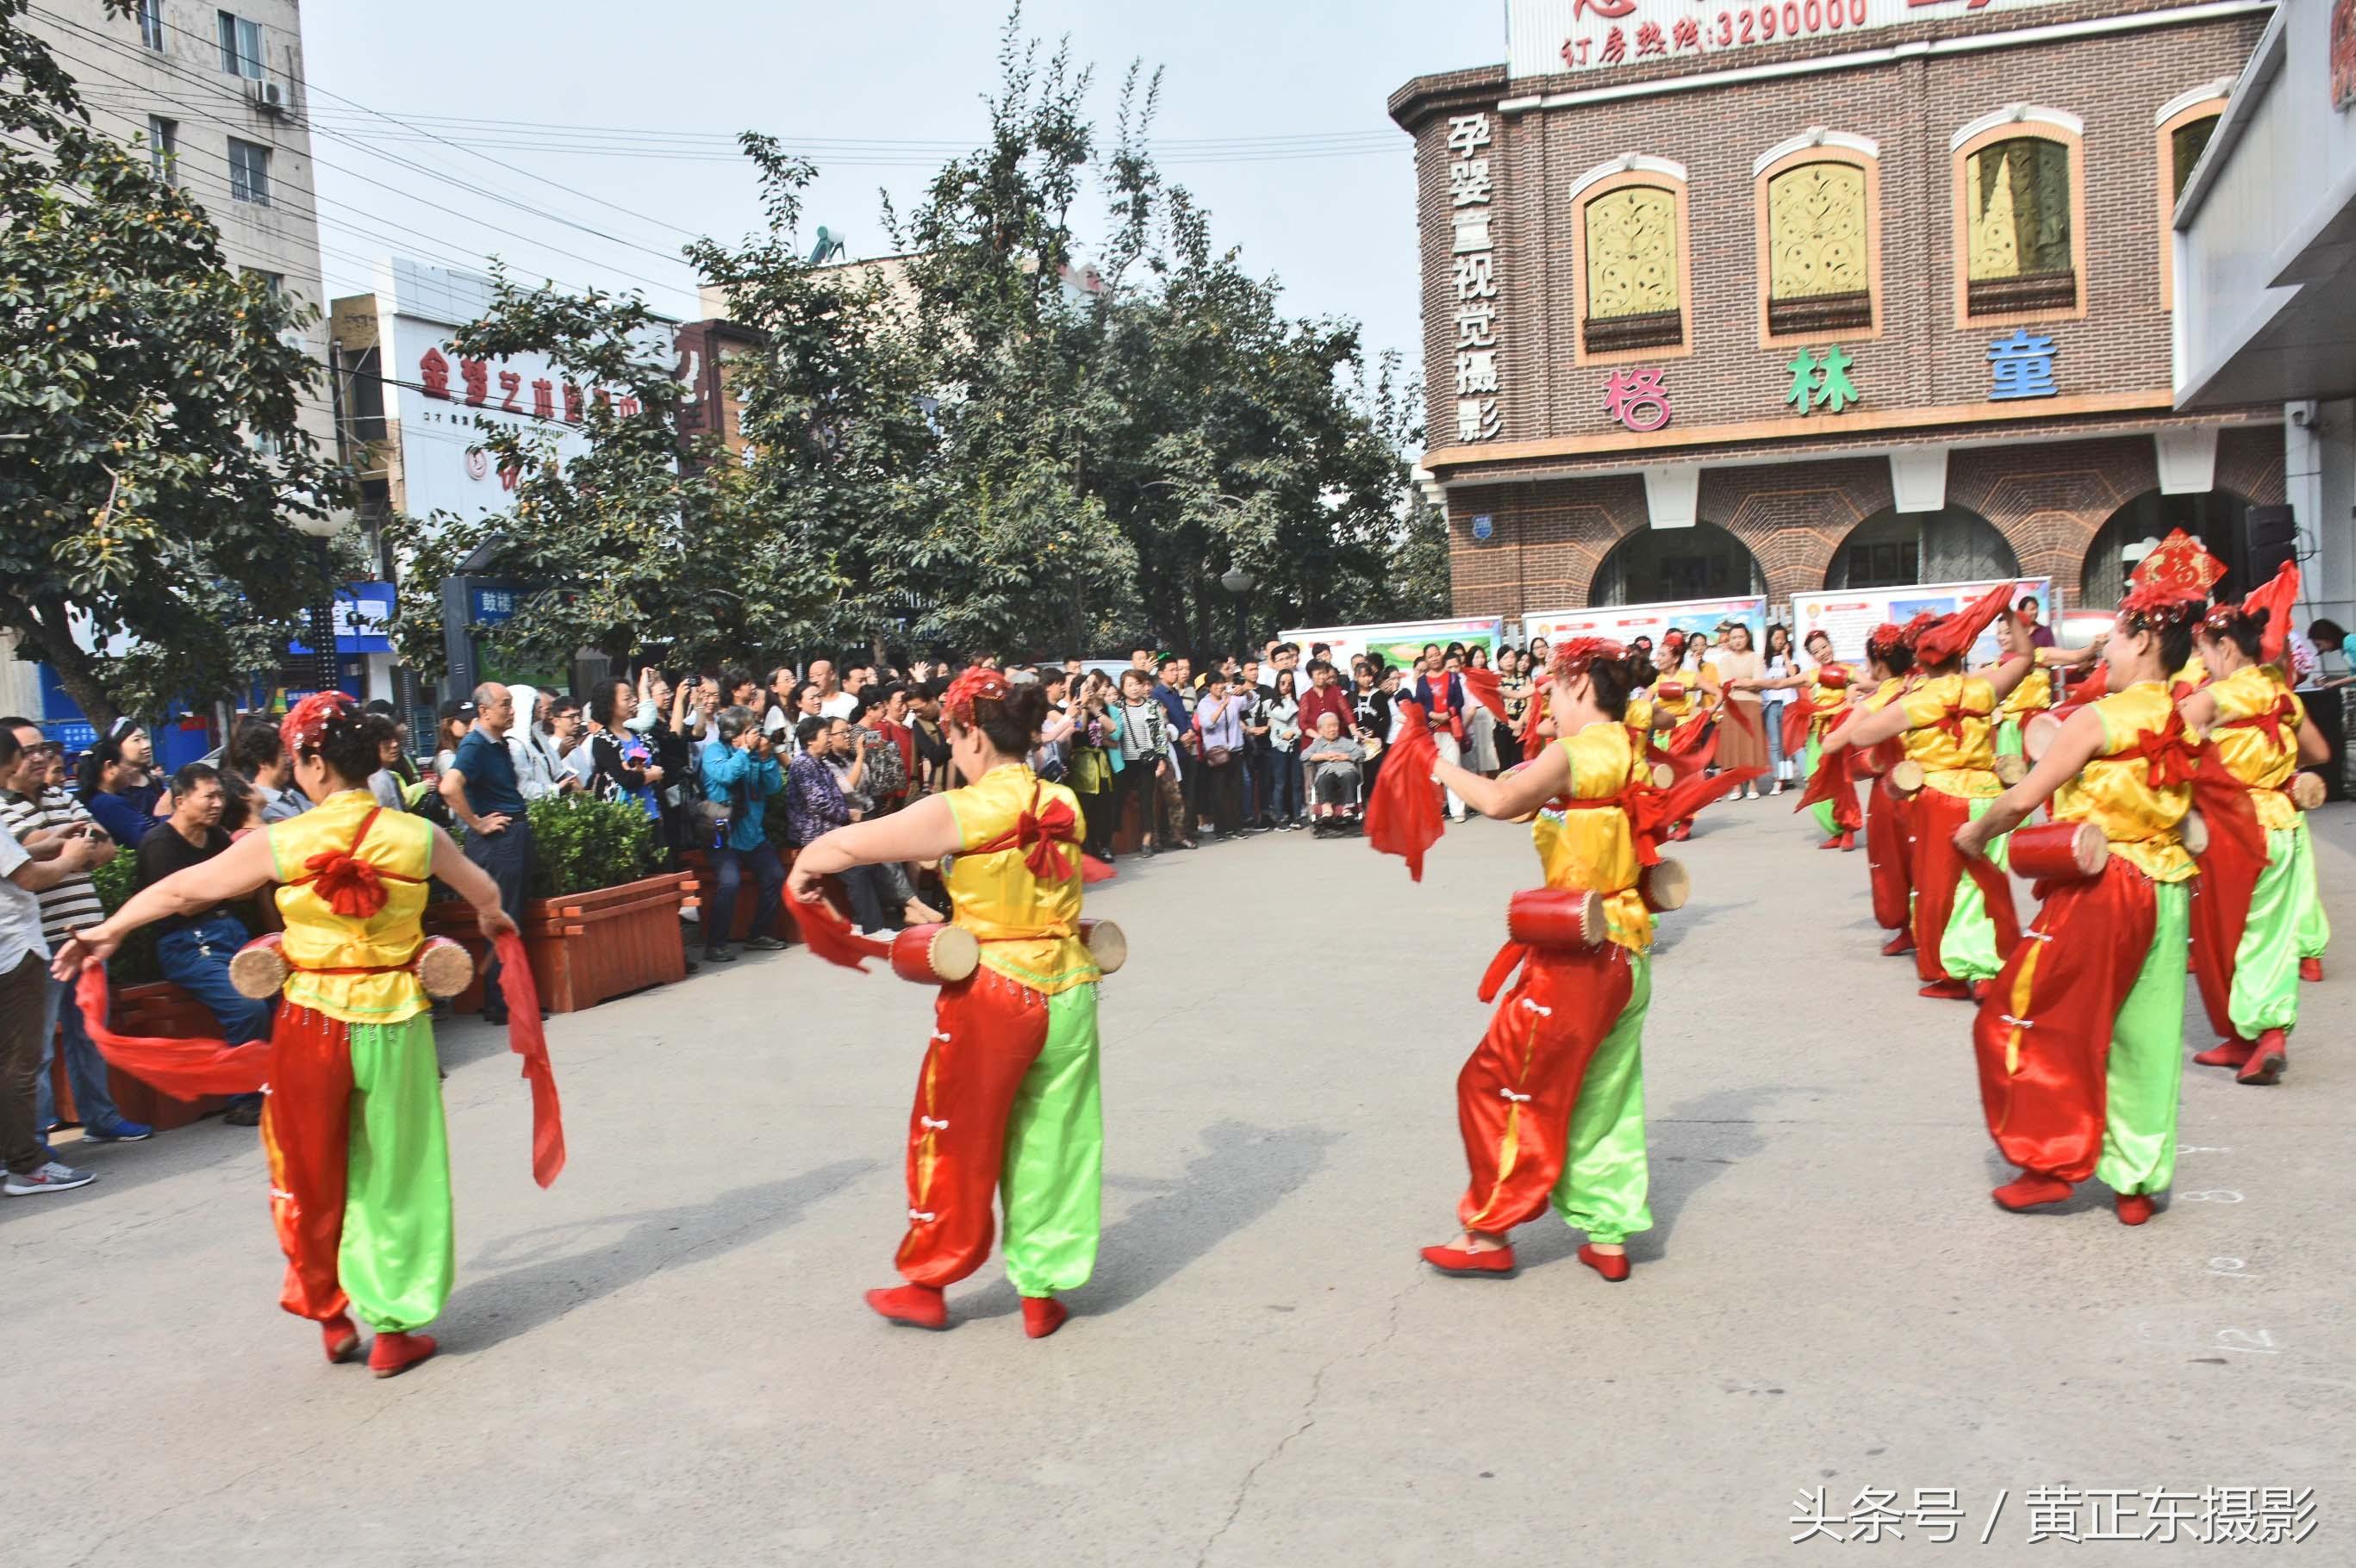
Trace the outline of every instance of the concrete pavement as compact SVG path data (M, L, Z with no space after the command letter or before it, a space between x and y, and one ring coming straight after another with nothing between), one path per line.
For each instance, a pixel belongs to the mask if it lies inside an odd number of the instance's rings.
M1448 833L1419 886L1362 846L1286 835L1130 864L1089 902L1128 927L1134 958L1104 992L1108 1174L1103 1261L1061 1336L1031 1343L995 1264L952 1294L953 1332L895 1331L865 1313L859 1290L885 1283L904 1211L898 1156L930 993L826 967L797 949L552 1022L572 1164L552 1191L530 1181L527 1094L501 1040L471 1020L444 1031L461 1265L435 1362L389 1383L322 1363L308 1327L279 1313L264 1168L253 1134L212 1124L86 1156L102 1180L80 1193L0 1203L0 1407L10 1413L0 1563L1735 1563L1804 1561L1794 1502L1819 1487L1842 1534L1861 1491L1952 1488L1963 1518L1954 1545L1929 1546L1916 1520L1871 1551L2022 1561L2037 1487L2190 1490L2244 1483L2316 1488L2308 1561L2356 1562L2356 1348L2344 1262L2356 1231L2349 1144L2356 945L2309 987L2287 1083L2261 1092L2189 1066L2173 1199L2142 1231L2117 1226L2100 1191L2033 1218L1996 1211L1962 1006L1917 999L1910 965L1875 956L1860 855L1824 854L1781 803L1728 803L1685 848L1695 901L1665 923L1646 1048L1656 1229L1633 1241L1634 1279L1606 1286L1550 1219L1523 1231L1523 1274L1506 1284L1432 1276L1414 1249L1449 1235L1462 1168L1451 1083L1486 1014L1472 994L1512 891L1537 880L1525 829L1479 823ZM2356 933L2356 810L2318 814L2320 865L2334 920ZM2149 1562L2168 1546L2083 1545L2083 1561Z

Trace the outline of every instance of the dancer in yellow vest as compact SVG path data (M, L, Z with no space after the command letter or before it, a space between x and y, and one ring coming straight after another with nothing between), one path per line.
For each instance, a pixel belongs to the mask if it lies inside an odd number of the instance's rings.
M1004 1265L1022 1299L1025 1332L1034 1339L1053 1334L1068 1317L1056 1296L1090 1278L1099 1239L1102 1145L1097 1005L1100 971L1081 939L1084 824L1073 792L1036 778L1025 763L1045 716L1046 696L1037 685L1012 686L998 670L971 668L952 683L941 705L953 764L966 784L881 818L832 829L798 852L789 880L790 895L809 906L823 899L819 879L860 864L953 858L946 878L954 922L980 941L980 970L942 988L909 1122L906 1167L909 1221L895 1260L905 1284L866 1293L870 1307L896 1323L937 1330L948 1327L945 1287L973 1274L990 1255L994 1195L1004 1206Z

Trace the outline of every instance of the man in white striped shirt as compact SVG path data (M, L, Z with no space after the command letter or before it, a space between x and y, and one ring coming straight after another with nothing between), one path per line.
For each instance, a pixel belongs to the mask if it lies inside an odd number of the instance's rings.
M95 1142L132 1142L150 1137L153 1128L122 1117L109 1093L106 1066L91 1040L72 996L73 983L48 978L36 1107L35 1132L45 1139L58 1119L50 1064L61 1019L66 1064L85 1139ZM27 764L13 781L18 788L0 787L0 827L20 840L34 833L94 820L65 790L46 784L47 764L55 747L29 719L0 717L0 728L10 730L25 751ZM38 895L44 938L53 952L61 946L72 929L104 918L103 903L88 871L76 871ZM95 862L102 865L120 851L109 843Z

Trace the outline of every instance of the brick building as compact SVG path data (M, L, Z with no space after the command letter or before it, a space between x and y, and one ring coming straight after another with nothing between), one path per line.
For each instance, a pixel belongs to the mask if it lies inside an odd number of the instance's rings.
M1943 581L2016 573L2051 576L2068 603L2112 603L2136 542L2184 525L2238 569L2248 507L2285 499L2282 404L2177 410L2171 371L2170 212L2265 24L2269 5L2240 0L1771 0L1713 10L1692 0L1510 0L1507 64L1419 77L1391 96L1392 117L1416 139L1431 475L1446 489L1457 613L1517 614L1584 605Z

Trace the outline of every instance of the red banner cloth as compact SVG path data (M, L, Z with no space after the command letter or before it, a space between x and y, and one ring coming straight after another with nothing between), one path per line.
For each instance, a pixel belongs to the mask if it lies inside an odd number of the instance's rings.
M1401 719L1400 732L1391 744L1365 807L1365 828L1367 842L1379 852L1403 857L1413 880L1420 881L1425 853L1441 837L1443 819L1440 794L1430 776L1438 761L1437 748L1420 707L1410 701L1400 701L1396 709Z
M865 973L867 959L888 960L891 949L887 943L856 934L846 920L825 899L808 903L788 894L784 901L812 953L826 961Z

